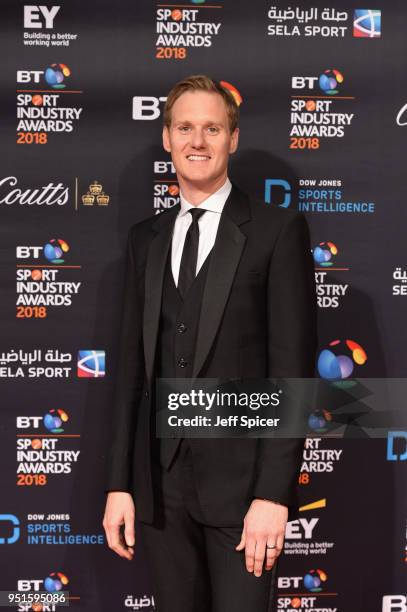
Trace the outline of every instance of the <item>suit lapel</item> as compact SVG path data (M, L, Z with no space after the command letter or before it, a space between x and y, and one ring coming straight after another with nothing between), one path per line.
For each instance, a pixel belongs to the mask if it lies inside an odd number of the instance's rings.
M197 377L205 361L216 335L232 286L235 274L246 242L246 236L238 226L250 219L250 211L247 197L239 190L234 185L222 212L213 250L209 264L207 276L203 294L195 351L192 378Z
M234 278L247 238L238 226L250 219L250 211L248 198L234 184L222 212L215 242L209 264L203 295L193 368L192 377L197 377L209 352L219 326L233 282ZM143 336L147 379L152 386L154 362L161 307L163 283L166 262L171 244L173 226L180 207L176 205L167 212L158 216L151 228L158 233L151 241L147 257L145 277L145 299L143 323Z

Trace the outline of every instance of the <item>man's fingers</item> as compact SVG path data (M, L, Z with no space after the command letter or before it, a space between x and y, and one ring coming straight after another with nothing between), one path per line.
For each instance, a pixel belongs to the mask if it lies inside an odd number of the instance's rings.
M266 570L270 570L273 566L276 559L279 553L277 548L267 548L266 551L266 563L265 568ZM273 546L274 542L270 541L269 543L268 541L268 546Z
M123 535L120 531L120 527L116 525L113 531L112 535L112 529L110 530L111 538L111 549L115 552L120 556L126 558L130 560L133 555L128 550L125 544Z
M125 541L128 547L134 547L135 543L134 517L131 515L126 515L125 520L125 528L124 533ZM131 551L134 552L134 550Z
M120 556L130 560L133 558L134 552L135 534L134 530L135 510L134 503L131 497L127 492L117 492L111 491L108 495L103 523L109 548L110 548ZM121 531L124 524L124 535Z
M241 539L239 543L235 548L235 550L240 551L244 549L245 548L246 534L245 529L245 525L242 530Z
M283 547L284 539L284 535L279 535L272 539L270 537L266 545L271 546L275 545L275 548L266 548L266 562L265 569L270 570L273 566L276 560L281 553Z
M262 540L258 539L256 542L254 562L254 575L257 577L261 576L264 562L266 547L266 539Z
M127 542L123 533L121 531L120 533L120 543L122 554L123 557L130 560L133 558L134 552L134 548L128 546Z
M110 524L106 522L104 526L109 548L110 548L120 556L129 559L129 560L133 558L133 552L129 552L125 544L123 536L120 530L120 524Z
M116 524L110 524L112 525L108 525L108 530L110 538L110 547L116 552L123 547L120 541L120 525Z
M104 519L103 524L103 525L107 542L109 547L110 547L111 543L110 536L107 526Z
M277 539L276 541L278 554L280 554L282 552L284 545L284 539L285 535L284 533L277 535Z
M247 572L253 572L254 566L254 562L256 542L254 536L246 535L245 556L246 566Z

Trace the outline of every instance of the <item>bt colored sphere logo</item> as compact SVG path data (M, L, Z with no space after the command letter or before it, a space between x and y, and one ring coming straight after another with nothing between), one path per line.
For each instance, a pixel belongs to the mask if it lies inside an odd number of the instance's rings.
M67 585L69 581L66 575L60 572L52 572L44 581L44 585L45 589L49 592L55 592L62 591L63 587Z
M220 81L219 84L230 93L233 97L238 107L242 102L242 97L239 91L230 83L226 81Z
M321 410L317 410L311 413L308 418L308 425L313 432L320 433L324 433L328 431L328 425L332 423L332 414L327 410L323 409Z
M343 83L344 79L342 73L335 69L327 69L320 75L319 80L319 85L321 89L325 94L332 95L336 95L339 91L338 86Z
M319 569L311 569L304 577L304 586L311 592L322 592L322 583L327 581L327 574L323 570Z
M51 239L44 247L43 251L46 258L52 263L56 264L63 263L64 261L61 256L69 251L69 245L65 240L61 239Z
M341 381L350 377L353 373L355 364L361 366L365 364L367 360L367 355L362 346L353 340L348 339L344 341L339 340L335 340L329 343L329 349L322 350L319 356L317 365L318 371L321 377L332 382Z
M65 430L61 425L69 420L68 414L64 410L60 409L51 409L43 416L43 422L46 428L53 433L61 433Z
M322 267L329 267L333 265L332 258L338 254L338 250L335 244L331 242L322 242L314 248L313 253L313 257L316 264Z
M46 69L45 74L45 80L52 88L57 89L64 89L66 86L64 82L65 78L70 76L71 74L69 67L64 64L59 64L55 63Z

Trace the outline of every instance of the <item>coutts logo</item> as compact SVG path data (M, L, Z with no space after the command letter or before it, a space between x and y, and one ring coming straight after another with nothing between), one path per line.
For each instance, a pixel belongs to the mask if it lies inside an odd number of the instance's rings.
M12 205L13 204L30 206L35 205L42 206L40 205L50 206L55 204L61 206L67 203L69 196L69 188L62 183L55 183L51 182L36 188L21 188L17 186L19 180L14 176L8 176L0 180L0 204Z

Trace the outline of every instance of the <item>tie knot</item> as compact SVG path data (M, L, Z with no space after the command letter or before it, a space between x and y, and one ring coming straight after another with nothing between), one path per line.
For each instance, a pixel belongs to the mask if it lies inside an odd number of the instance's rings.
M200 217L206 212L205 209L202 209L196 208L195 207L188 210L190 211L187 211L191 214L192 218L192 223L197 223Z

